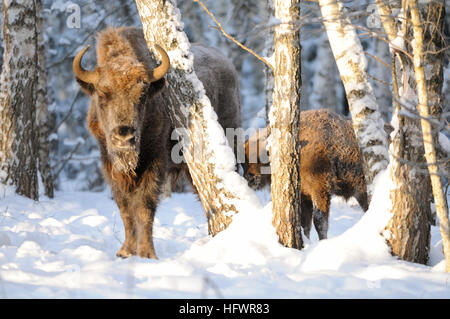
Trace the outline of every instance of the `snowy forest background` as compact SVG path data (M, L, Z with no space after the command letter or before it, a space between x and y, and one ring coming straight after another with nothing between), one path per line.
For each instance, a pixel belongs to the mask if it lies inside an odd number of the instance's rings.
M85 119L89 105L88 97L81 92L71 71L72 58L81 48L88 44L95 46L95 34L108 26L142 26L133 0L109 1L87 1L43 0L45 42L47 50L48 93L52 132L50 139L51 164L57 190L83 190L100 191L106 188L101 172L98 149L95 140L86 130ZM301 35L303 76L302 109L328 108L348 117L349 112L345 94L323 25L319 19L320 13L317 3L304 1L302 5L302 26ZM265 110L264 73L265 67L262 62L223 36L209 16L196 4L188 0L183 0L178 3L190 42L201 42L214 47L219 47L234 63L240 75L243 128L259 128L265 126ZM383 26L372 16L376 6L370 1L344 1L349 12L357 12L352 21L360 26L360 38L367 55L369 76L382 113L386 120L390 120L392 107L391 89L385 84L390 82L390 69L372 57L375 56L388 64L390 60L387 42L368 34L367 30L380 31ZM229 34L264 57L269 23L265 1L241 0L226 1L222 0L209 0L204 2L222 24ZM444 92L450 99L448 58L446 57ZM95 54L88 54L85 59L86 66L92 68L95 64ZM76 4L80 9L81 23L79 27L75 23ZM449 26L447 14L446 31ZM449 112L447 106L443 113Z

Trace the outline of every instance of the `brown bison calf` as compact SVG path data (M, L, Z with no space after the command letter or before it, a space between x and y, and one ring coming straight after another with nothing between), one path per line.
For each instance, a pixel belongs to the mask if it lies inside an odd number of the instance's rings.
M354 195L363 211L368 210L368 201L360 151L353 129L349 121L343 119L336 114L326 109L301 111L300 121L301 165L300 163L302 224L305 235L309 238L312 220L320 240L327 237L330 200L332 195L343 196L346 200ZM268 129L261 129L244 144L246 160L243 165L245 177L252 188L258 189L270 184L270 175L262 172L264 165L262 160L267 142Z
M175 172L187 171L185 164L176 165L171 158L171 150L175 142L171 140L171 134L174 128L168 116L168 102L164 76L169 69L170 63L167 53L160 47L155 45L161 56L162 61L160 66L153 68L155 61L149 51L141 29L133 28L117 28L104 30L98 35L97 48L97 59L98 65L94 71L87 71L81 67L81 60L87 48L78 53L73 62L73 70L83 91L91 97L90 107L87 118L89 130L97 140L99 145L104 176L111 186L114 198L119 208L125 229L125 241L116 256L125 257L135 255L157 259L154 248L152 234L154 216L165 179ZM194 68L199 78L204 84L205 90L218 116L219 123L225 128L240 128L240 110L239 91L237 75L230 61L216 50L200 45L193 45L191 49L195 56Z

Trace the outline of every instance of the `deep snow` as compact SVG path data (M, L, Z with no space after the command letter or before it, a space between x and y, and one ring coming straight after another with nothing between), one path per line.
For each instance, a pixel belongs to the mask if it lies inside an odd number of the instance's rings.
M450 275L445 273L439 229L432 226L430 265L426 266L400 261L391 256L383 238L379 235L390 215L385 212L387 187L378 187L371 208L364 215L353 199L346 203L338 198L333 199L331 209L329 239L318 242L315 230L302 251L282 247L278 242L271 221L269 195L268 189L257 194L265 205L263 210L249 208L236 216L229 228L213 238L207 235L207 225L200 202L191 194L173 194L171 198L163 200L157 210L154 231L155 247L160 260L149 260L135 257L124 260L114 257L124 237L123 227L118 209L108 193L70 192L57 193L55 199L42 198L38 203L14 194L10 188L0 188L0 298L250 298L450 298Z

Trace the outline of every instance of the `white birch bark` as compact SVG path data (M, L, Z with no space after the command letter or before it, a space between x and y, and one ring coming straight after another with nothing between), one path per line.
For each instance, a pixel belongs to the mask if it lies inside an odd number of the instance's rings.
M187 134L182 134L183 153L207 217L209 233L214 235L226 228L231 222L234 215L247 206L248 200L260 206L259 200L254 192L247 186L247 182L235 171L235 163L233 151L229 146L225 137L223 129L217 121L217 117L204 90L203 85L197 77L193 69L193 56L190 50L190 44L184 32L179 11L174 0L135 0L143 26L144 33L150 50L153 50L152 43L156 43L165 49L171 59L171 66L166 78L168 85L170 102L168 106L172 120L178 128L184 129Z
M372 193L373 189L372 183L378 173L385 169L389 162L389 156L387 146L387 136L383 129L384 124L379 109L376 99L366 73L367 61L364 55L362 47L356 31L349 18L344 15L342 3L338 0L319 0L320 9L322 14L324 24L328 37L346 93L352 118L353 126L364 158L365 174L368 187L369 198Z

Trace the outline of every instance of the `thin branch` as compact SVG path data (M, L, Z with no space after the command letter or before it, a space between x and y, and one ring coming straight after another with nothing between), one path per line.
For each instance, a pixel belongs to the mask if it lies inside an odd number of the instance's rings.
M224 30L221 24L209 10L200 0L193 0L193 2L197 2L201 7L214 21L220 30L225 36L243 49L247 51L263 62L274 71L274 67L265 59L252 50L247 47L238 41Z
M449 48L450 50L450 45L448 46L447 46L438 50L427 50L422 53L425 55L429 54L432 55L436 55L448 50Z
M366 72L368 77L375 81L376 81L386 86L390 87L390 83L387 82L379 79L373 76L367 72Z
M76 95L71 104L69 110L62 120L55 127L54 132L57 132L61 125L68 119L71 114L75 103L81 95L81 90L79 89L76 94Z
M81 145L83 143L79 142L78 142L76 146L73 148L71 152L64 161L61 165L60 167L53 177L53 180L56 181L59 175L62 170L66 165L68 162L72 157Z
M377 56L373 55L370 53L366 51L363 51L363 53L373 58L382 64L389 68L392 68L390 67L392 66L387 63L378 58Z
M413 57L410 53L396 45L387 39L382 36L381 37L378 33L371 30L365 27L361 26L355 24L354 27L357 29L363 30L374 37L379 39L385 42L390 45L393 49L400 52L404 54L411 59L412 62L413 58ZM404 37L402 38L405 40L406 40Z

